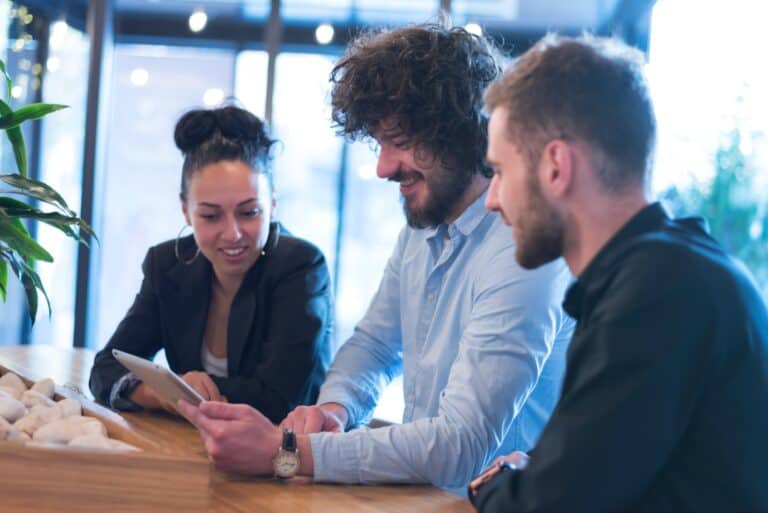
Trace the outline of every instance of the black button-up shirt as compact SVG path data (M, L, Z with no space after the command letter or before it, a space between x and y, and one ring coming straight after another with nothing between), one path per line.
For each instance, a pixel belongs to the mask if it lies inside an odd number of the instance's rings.
M768 316L764 301L742 266L728 257L698 219L670 220L659 204L652 204L638 213L604 246L569 290L563 306L578 322L568 353L562 396L524 471L505 472L481 489L473 501L480 513L532 511L768 511Z

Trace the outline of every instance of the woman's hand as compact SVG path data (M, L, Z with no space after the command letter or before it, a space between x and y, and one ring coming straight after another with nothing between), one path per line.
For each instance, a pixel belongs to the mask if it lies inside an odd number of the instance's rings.
M183 380L200 394L205 400L227 402L226 397L220 394L218 388L207 373L198 371L191 371L181 376ZM178 413L174 405L161 399L152 388L142 382L133 391L129 397L130 400L146 409L153 410L163 409L169 413L176 415Z
M226 398L221 395L217 386L207 373L199 371L190 371L181 376L182 379L202 396L204 400L209 401L226 402Z
M164 409L163 402L147 384L141 382L133 390L128 397L131 401L146 409L153 410Z

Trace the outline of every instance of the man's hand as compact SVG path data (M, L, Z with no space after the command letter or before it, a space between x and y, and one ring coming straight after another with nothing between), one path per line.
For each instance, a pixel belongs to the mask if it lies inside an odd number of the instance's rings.
M191 371L182 375L181 378L201 395L204 400L222 402L224 397L221 395L217 386L207 373L199 371Z
M230 404L219 402L202 402L199 407L195 407L182 399L178 405L179 411L198 428L209 457L219 471L230 473L260 475L271 474L273 470L272 460L282 441L282 431L271 423L266 417L252 407L242 404Z
M280 429L290 429L298 434L305 434L321 432L343 432L348 421L348 415L345 407L338 403L325 403L318 406L299 406L287 415L280 425Z
M475 495L481 486L488 482L506 466L517 470L521 470L525 468L530 460L526 453L520 451L516 451L508 455L497 457L490 466L483 470L480 475L469 484L470 494Z

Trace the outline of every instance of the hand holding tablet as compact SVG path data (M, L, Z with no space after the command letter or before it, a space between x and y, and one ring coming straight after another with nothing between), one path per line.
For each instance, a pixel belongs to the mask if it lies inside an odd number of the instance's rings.
M145 359L136 356L113 348L112 353L115 358L138 377L144 383L151 388L160 399L170 404L175 408L179 400L183 399L196 406L205 399L175 373L170 370Z

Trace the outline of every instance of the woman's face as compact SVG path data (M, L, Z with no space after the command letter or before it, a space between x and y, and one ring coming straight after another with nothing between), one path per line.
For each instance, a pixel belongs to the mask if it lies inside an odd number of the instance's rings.
M241 161L232 160L213 163L203 167L192 174L188 183L187 200L182 202L182 209L188 224L192 226L196 242L202 253L212 264L217 277L242 277L258 259L267 241L271 217L275 202L266 176L253 170L249 165Z

